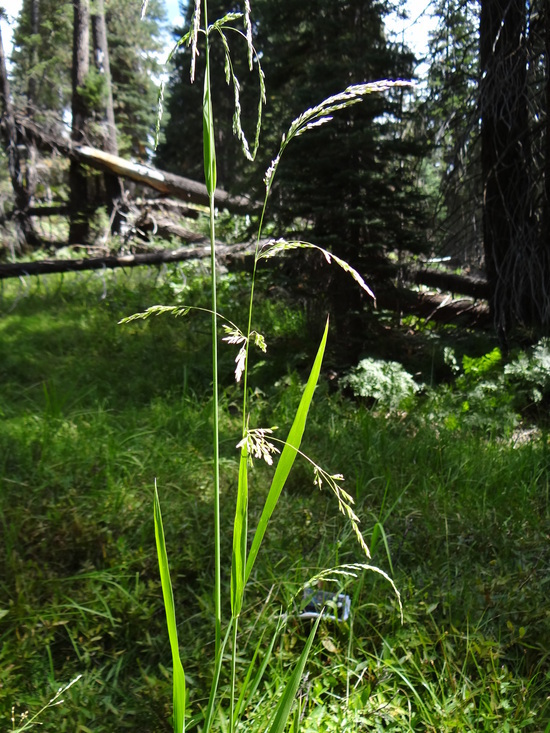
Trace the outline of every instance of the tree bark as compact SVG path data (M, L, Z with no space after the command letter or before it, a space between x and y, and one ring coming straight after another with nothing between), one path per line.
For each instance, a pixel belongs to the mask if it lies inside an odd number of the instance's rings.
M105 112L103 144L102 148L107 152L114 155L118 155L117 135L115 122L111 76L104 7L104 0L95 0L91 17L95 67L103 78L105 85ZM107 207L111 223L111 233L116 234L120 232L122 220L121 209L123 194L123 188L121 179L107 171L104 175L104 180L107 197Z
M24 251L37 245L38 239L29 214L30 197L23 180L23 172L17 144L17 132L3 45L2 36L0 31L0 93L2 104L2 118L1 122L4 145L8 161L8 169L14 193L14 212L13 219L16 228L17 242L17 252Z
M131 268L146 265L156 265L177 262L192 259L204 259L210 257L210 244L199 246L189 246L173 250L164 250L142 254L117 255L101 257L70 260L46 260L26 263L8 264L0 263L0 280L9 278L43 274L48 274L80 271L121 268ZM255 245L248 243L229 245L217 244L217 259L226 263L237 261L241 263L248 257L253 258Z
M550 137L550 0L543 0L544 47L545 59L544 65L545 73L545 100L544 102L546 111L545 126L544 177L544 204L543 225L546 236L546 246L550 246Z
M73 0L73 58L72 81L72 122L71 139L73 143L81 145L86 142L86 131L89 112L86 98L82 91L89 73L89 0ZM76 159L71 159L69 178L70 184L70 205L71 211L69 233L69 244L86 243L89 235L89 222L90 210L87 177L81 162Z
M34 141L30 140L26 142L27 151L26 172L26 181L27 193L29 200L29 205L33 204L37 183L37 171L36 167L37 155L37 149ZM31 72L29 76L27 88L27 114L31 120L34 118L37 94L37 83L36 74L39 61L37 44L35 42L32 46L31 57ZM35 39L38 35L40 30L40 15L39 0L31 0L31 31Z
M469 276L456 274L442 271L432 271L424 269L411 272L409 276L406 276L405 280L430 287L434 287L444 292L456 293L478 299L487 300L489 296L489 288L486 280Z
M481 113L482 170L484 189L483 212L483 231L487 278L490 290L490 308L497 330L504 345L510 329L515 325L544 326L550 323L549 261L547 248L541 246L536 230L533 206L533 174L530 150L527 78L526 15L526 0L482 0L480 21Z

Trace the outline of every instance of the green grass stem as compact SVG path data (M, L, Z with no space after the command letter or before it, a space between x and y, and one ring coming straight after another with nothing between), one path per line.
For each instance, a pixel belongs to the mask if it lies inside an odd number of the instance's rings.
M204 0L203 11L206 44L205 55L205 74L203 100L203 144L205 181L209 197L209 228L211 255L211 298L212 320L212 361L213 405L213 448L214 470L214 527L215 549L215 585L214 589L215 605L215 640L216 656L219 652L221 641L222 614L221 607L221 528L220 505L220 467L219 444L219 390L217 333L218 329L217 306L216 242L215 219L216 161L214 120L211 95L210 44L208 25L208 1Z

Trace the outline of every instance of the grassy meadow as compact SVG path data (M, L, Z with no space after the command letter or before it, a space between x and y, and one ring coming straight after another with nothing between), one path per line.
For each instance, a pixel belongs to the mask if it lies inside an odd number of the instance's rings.
M153 491L156 478L163 510L189 700L195 711L205 707L212 672L214 607L211 588L213 572L210 321L201 313L117 325L120 319L155 303L209 305L208 285L200 264L175 269L51 276L28 282L3 282L0 293L0 730L23 729L60 688L82 675L39 719L43 732L171 731L171 661L154 540ZM403 600L403 623L392 587L376 572L341 578L340 590L352 598L348 622L321 621L289 728L296 731L550 731L550 452L543 396L536 411L527 393L502 378L502 365L477 361L453 380L424 388L392 410L340 390L328 367L340 359L333 351L313 403L304 439L304 450L330 472L344 472L374 564L392 576ZM283 613L287 623L270 662L267 679L246 702L250 726L262 730L287 670L300 653L311 627L296 611L304 582L325 568L363 560L352 532L331 493L317 490L308 464L297 462L255 566L239 631L243 650L236 662L244 671L256 647L263 649ZM288 430L324 321L311 326L311 312L261 275L255 320L267 340L267 354L254 354L250 369L251 406L258 424ZM242 389L233 382L235 348L220 343L222 506L222 556L231 554L232 514L238 478ZM224 275L219 286L219 309L238 324L246 318L248 293L241 275ZM432 364L443 362L443 350L457 334L419 334L427 356L420 377L429 384ZM256 463L250 479L250 513L256 517L268 488L271 468ZM220 712L215 729L225 731L228 722ZM229 605L229 577L224 577L224 604ZM188 729L200 730L201 720L191 720Z

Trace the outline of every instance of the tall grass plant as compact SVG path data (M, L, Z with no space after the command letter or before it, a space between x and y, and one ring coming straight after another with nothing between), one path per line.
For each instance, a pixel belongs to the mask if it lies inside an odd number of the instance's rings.
M239 353L219 349L217 404L209 391L211 339L203 325L205 308L213 318L211 287L202 278L189 279L185 297L195 305L146 310L147 303L163 301L168 289L160 281L105 275L47 279L34 291L13 284L2 291L0 331L2 392L0 523L0 713L7 728L26 725L25 711L45 708L68 679L84 676L63 695L66 714L42 717L44 731L162 730L171 715L177 728L201 726L223 730L247 728L329 731L354 730L549 730L548 538L550 526L547 437L540 435L521 445L502 439L502 433L470 422L461 430L446 419L468 397L465 383L449 398L450 387L425 400L423 394L394 416L349 402L317 378L327 330L308 377L278 365L272 339L269 364L249 365L249 348L263 345L255 326L261 322L281 340L280 364L287 361L286 333L299 341L302 321L294 306L275 308L255 287L253 312L240 278L225 277L216 290L231 294L232 322L215 317ZM312 578L351 595L353 614L347 622L310 625L299 620L302 587ZM371 537L372 563L393 576L403 593L405 625L400 624L398 601L382 574L367 572L365 559L358 563L356 525L351 510ZM186 316L186 330L167 319L113 327L122 312L138 311L147 316L167 311ZM263 244L259 235L255 261L311 244L280 241ZM166 521L155 504L158 558L151 543L150 497L156 474ZM294 136L322 120L333 101L312 109L294 123ZM213 492L212 412L217 414L219 493ZM212 594L215 558L234 554L234 563L220 567L221 594ZM337 470L347 465L355 506L342 493ZM285 443L256 425L293 425ZM312 466L300 454L312 454L316 480L333 492L311 493ZM214 501L219 500L219 552L211 530ZM171 650L187 672L185 694L181 674L167 663ZM234 383L234 369L245 362L246 391ZM263 461L247 462L257 452L283 466L274 470ZM164 595L170 632L167 636L158 600ZM266 179L267 192L280 159L278 154ZM247 525L263 528L246 544ZM335 491L346 515L333 512ZM234 534L227 532L226 517L233 519ZM171 690L177 706L165 704ZM328 577L323 568L341 566ZM172 595L169 577L178 578ZM279 153L291 142L290 130Z
M247 695L246 685L254 678L253 688L260 684L250 665L238 692L237 666L240 618L244 608L245 590L276 506L298 454L309 462L313 469L315 486L328 486L336 498L339 510L348 518L364 555L369 558L369 550L359 528L359 519L353 508L354 498L342 488L343 476L326 470L303 454L300 448L310 407L319 378L329 330L328 320L308 379L286 440L280 440L273 435L274 427L253 427L249 401L249 373L250 347L254 346L265 352L267 348L264 336L253 327L253 310L257 268L260 261L296 249L314 249L347 272L364 291L374 297L360 274L337 256L309 242L280 240L262 241L264 218L271 190L282 156L293 139L331 121L335 113L359 102L365 94L382 91L399 82L380 82L351 86L307 110L292 122L264 178L265 196L259 220L251 281L247 325L242 329L229 319L219 314L216 273L216 154L210 66L210 47L215 37L221 41L225 55L226 80L234 90L234 130L242 145L244 154L252 161L258 148L262 108L265 101L264 79L259 58L253 46L250 2L246 0L243 13L231 12L209 24L207 0L196 0L190 30L180 39L174 51L185 43L191 48L190 80L194 81L200 39L204 41L203 137L204 173L209 200L209 229L211 249L212 417L214 540L215 663L208 704L204 713L204 732L209 733L215 717L227 715L230 733L240 725L243 697ZM222 575L220 493L220 465L218 323L223 325L225 341L238 347L235 371L236 382L242 382L242 422L237 492L234 512L231 560L230 616L223 635L221 579ZM185 676L180 657L175 609L159 497L155 490L155 534L173 664L173 719L175 733L184 733L187 701ZM256 136L252 152L240 123L239 80L235 76L227 35L236 31L245 40L250 70L257 66L260 90ZM295 668L289 675L268 727L270 733L284 733L323 609L319 607L319 614ZM249 490L250 470L254 459L276 464L270 488L249 546ZM176 316L186 315L197 306L185 305L173 307L154 306L123 321L128 322L166 313ZM224 697L218 690L227 645L231 648L229 708L223 712L221 704ZM385 572L364 563L334 570L335 577L355 574L362 570L374 570L390 582L399 598L397 590ZM235 23L242 20L243 30L236 30Z

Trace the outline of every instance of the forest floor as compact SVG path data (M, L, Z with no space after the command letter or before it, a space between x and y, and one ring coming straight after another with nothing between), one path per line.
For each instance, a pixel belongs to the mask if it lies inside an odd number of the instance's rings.
M73 274L3 284L0 296L0 719L5 730L21 728L63 686L82 675L63 695L64 704L46 709L39 719L44 731L170 731L171 664L154 543L153 490L155 479L162 500L191 714L204 710L213 656L211 426L209 319L199 314L118 325L120 319L156 303L209 305L203 264L191 263L166 269ZM381 575L366 571L342 580L338 591L351 597L351 617L346 622L322 621L299 695L302 731L550 731L550 466L545 375L531 366L505 369L489 337L406 322L399 330L381 313L365 344L377 356L395 359L398 350L421 388L395 404L367 397L357 399L339 387L341 357L333 350L316 393L304 440L304 450L331 473L343 472L375 564L390 575L402 595L403 622L395 593ZM257 722L272 705L284 670L297 656L310 629L295 607L305 582L324 568L365 560L332 495L316 488L308 465L297 465L278 507L247 592L247 612L239 629L246 648L238 663L244 669L263 633L275 627L282 610L290 617L268 671L268 680L249 702L248 719ZM268 343L267 354L255 355L249 376L257 425L278 425L284 435L300 396L322 324L311 326L312 311L266 281L258 298L257 319ZM235 348L220 343L223 556L231 553L231 508L237 485L241 387L233 382ZM244 277L226 274L220 284L220 308L239 324L247 316ZM270 467L256 464L250 489L251 517L255 519L269 485ZM395 395L406 380L396 371L388 391ZM383 373L374 371L368 379L384 381ZM529 384L516 376L534 373ZM226 730L221 712L216 729Z

